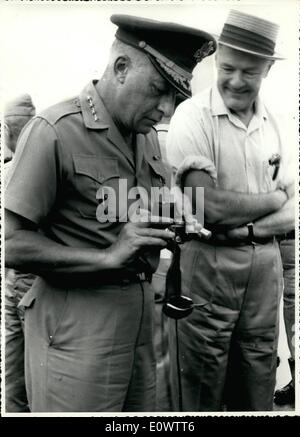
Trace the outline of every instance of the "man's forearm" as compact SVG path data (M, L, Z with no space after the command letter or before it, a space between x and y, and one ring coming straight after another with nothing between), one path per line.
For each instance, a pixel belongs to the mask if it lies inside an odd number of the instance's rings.
M247 194L222 190L218 190L209 188L205 188L204 193L204 211L205 221L210 224L219 225L225 225L229 227L235 227L258 218L277 211L284 203L287 199L285 193L280 190L275 191L271 193L261 194Z
M274 235L278 235L286 233L294 229L295 225L295 218L294 213L295 199L293 198L287 201L280 210L275 212L255 221L254 224L254 232L256 236L261 237L266 237Z
M284 205L280 210L275 212L255 221L253 224L253 231L255 237L263 238L270 237L278 235L287 233L294 229L295 225L294 208L295 199L291 197ZM247 239L248 235L248 229L246 225L230 229L232 230L227 231L226 236L227 238L236 240L243 240Z
M252 221L264 216L272 213L280 209L287 200L287 196L285 192L281 190L277 190L269 193L255 194L251 194L231 191L219 189L212 186L211 178L203 171L191 171L186 175L184 183L185 187L193 187L192 202L193 206L196 207L196 187L204 187L204 215L206 224L226 226L229 227L237 227L247 222Z
M14 236L6 241L6 266L12 268L40 275L52 273L55 274L76 274L93 273L111 268L111 259L107 255L106 250L80 248L76 249L61 245L34 231L24 230L19 230L15 232Z

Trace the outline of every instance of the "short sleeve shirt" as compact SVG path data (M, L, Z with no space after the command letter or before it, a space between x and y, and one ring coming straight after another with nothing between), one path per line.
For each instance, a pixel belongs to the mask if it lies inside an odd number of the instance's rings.
M188 155L201 156L209 159L216 169L217 173L217 185L221 189L247 193L262 193L274 190L282 177L286 160L287 151L284 144L279 122L265 106L259 98L255 101L255 112L247 128L234 114L227 109L216 85L214 87L194 96L179 105L171 121L167 139L167 157L173 168L177 169ZM283 158L280 173L273 182L274 167L269 164L270 157L278 153Z
M154 129L147 135L136 135L135 153L124 141L92 82L83 91L80 96L52 107L33 119L26 127L21 136L9 176L6 190L5 208L37 224L46 235L57 242L70 247L105 248L114 242L128 218L128 210L139 197L135 190L138 185L140 192L149 194L152 187L162 188L168 176L162 162L156 133Z

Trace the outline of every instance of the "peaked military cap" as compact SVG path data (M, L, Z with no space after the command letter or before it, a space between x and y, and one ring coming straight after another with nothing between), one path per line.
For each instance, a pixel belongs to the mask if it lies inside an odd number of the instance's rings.
M147 54L152 63L162 76L185 97L191 97L191 87L190 82L192 78L192 72L197 63L201 62L203 58L210 55L216 51L216 42L213 36L201 30L174 23L164 22L128 15L115 14L111 16L111 21L118 26L116 37L123 42L143 51Z

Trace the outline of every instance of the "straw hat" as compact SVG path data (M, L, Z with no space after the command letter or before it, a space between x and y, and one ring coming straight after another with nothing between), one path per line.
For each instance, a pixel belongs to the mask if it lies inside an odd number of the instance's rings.
M237 50L252 54L256 56L268 59L285 59L282 55L275 53L275 49L276 41L279 29L279 25L264 19L235 10L231 10L225 23L218 41L221 44Z

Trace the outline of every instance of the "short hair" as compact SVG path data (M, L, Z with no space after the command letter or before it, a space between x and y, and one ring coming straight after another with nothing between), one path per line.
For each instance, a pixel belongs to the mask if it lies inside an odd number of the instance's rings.
M114 64L116 59L121 56L127 56L131 61L133 65L137 68L143 67L149 65L149 59L147 55L141 51L123 42L116 38L111 46L109 60L105 72L110 71L114 68Z

